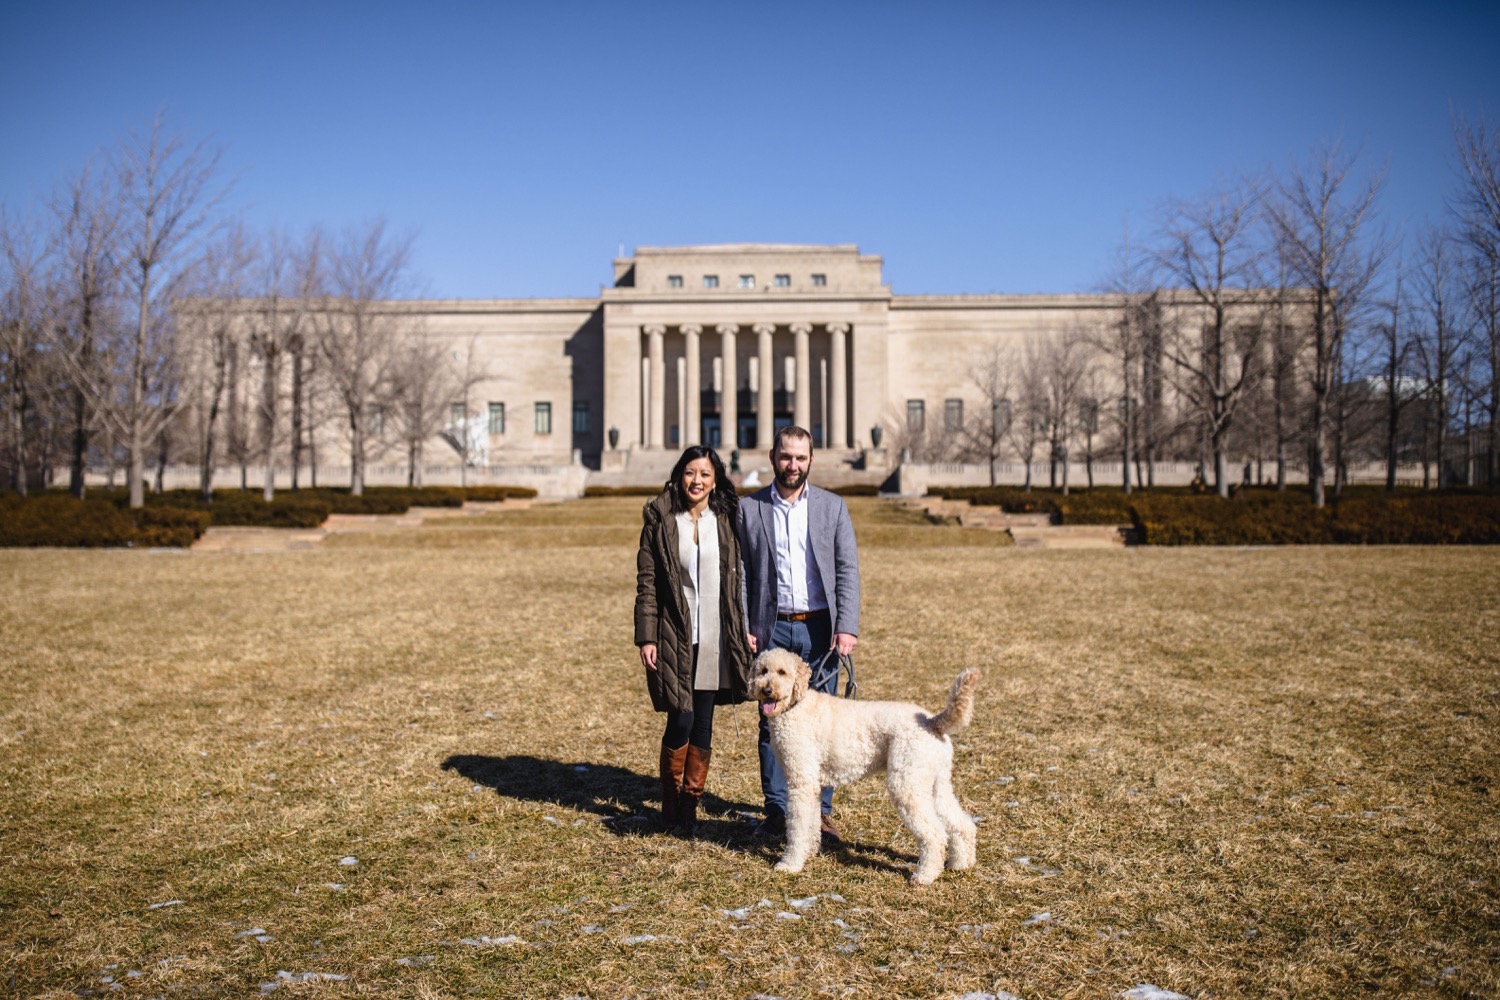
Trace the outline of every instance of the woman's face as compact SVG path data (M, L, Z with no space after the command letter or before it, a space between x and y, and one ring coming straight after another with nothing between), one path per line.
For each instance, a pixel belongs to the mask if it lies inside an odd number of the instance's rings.
M710 458L702 457L688 462L683 471L681 485L690 505L695 506L706 499L714 488L715 482L715 475Z

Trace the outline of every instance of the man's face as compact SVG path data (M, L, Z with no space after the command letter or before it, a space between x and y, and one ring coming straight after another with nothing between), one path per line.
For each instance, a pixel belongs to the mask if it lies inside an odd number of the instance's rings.
M800 438L790 437L784 438L779 448L773 449L771 456L777 485L785 492L795 492L805 483L812 460L811 440Z

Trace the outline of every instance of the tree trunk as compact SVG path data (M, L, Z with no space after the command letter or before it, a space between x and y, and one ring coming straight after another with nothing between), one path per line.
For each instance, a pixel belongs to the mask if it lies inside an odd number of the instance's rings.
M24 497L28 492L26 465L25 426L25 396L18 377L12 387L12 404L11 409L13 417L14 447L12 458L15 464L13 479L13 485L18 494Z
M169 458L170 440L167 426L163 426L159 433L157 461L154 492L160 494L164 492L164 473Z
M295 493L299 488L299 474L301 461L303 425L302 397L303 393L303 359L301 349L293 352L292 364L291 437L290 441L291 459L290 488Z
M1324 396L1321 392L1315 392L1312 403L1311 437L1309 457L1308 482L1309 490L1313 506L1319 508L1325 507L1325 492L1323 479L1326 448L1325 410L1326 404Z
M73 415L74 421L70 462L69 491L75 498L83 499L86 492L85 480L87 455L89 444L88 413L87 399L82 387L75 387L73 394Z
M358 407L353 407L350 414L351 432L351 472L350 491L352 496L363 496L365 469L364 464L364 418Z
M269 347L265 352L262 392L262 446L264 465L263 498L266 503L274 501L274 471L275 465L274 442L279 406L279 354Z

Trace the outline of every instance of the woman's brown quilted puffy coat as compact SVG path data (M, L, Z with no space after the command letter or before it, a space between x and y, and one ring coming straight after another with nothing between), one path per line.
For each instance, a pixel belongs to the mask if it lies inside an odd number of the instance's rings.
M655 643L658 649L657 671L647 671L648 688L655 711L692 712L693 670L691 620L682 592L678 554L677 524L668 492L664 491L643 507L643 525L637 559L638 581L634 620L635 645ZM715 704L732 704L749 700L749 678L752 658L747 641L741 597L741 566L733 512L714 516L719 531L720 579L720 633L723 646L720 659L720 688Z

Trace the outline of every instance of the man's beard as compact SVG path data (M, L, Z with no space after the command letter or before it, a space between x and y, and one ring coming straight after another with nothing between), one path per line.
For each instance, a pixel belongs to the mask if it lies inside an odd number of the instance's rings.
M807 479L807 470L796 471L787 468L786 470L777 470L775 478L778 485L787 492L793 492L800 488Z

